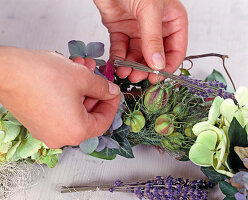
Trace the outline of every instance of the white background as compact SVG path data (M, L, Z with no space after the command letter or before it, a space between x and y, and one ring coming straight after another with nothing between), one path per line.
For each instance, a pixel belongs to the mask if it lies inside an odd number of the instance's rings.
M86 43L93 41L100 41L105 43L106 52L103 58L107 59L109 46L108 33L101 23L99 13L91 0L0 0L0 45L9 45L33 49L44 49L52 51L58 51L68 56L67 42L73 39L83 40ZM117 179L129 181L139 179L150 178L156 175L161 175L163 176L172 175L176 177L195 178L204 177L198 167L189 162L178 162L171 158L166 154L161 155L152 147L139 146L134 148L134 153L136 158L131 160L119 157L112 161L105 161L93 158L82 153L76 149L67 149L61 157L60 162L55 169L49 169L45 168L46 176L37 186L30 190L18 194L12 199L19 200L75 200L73 199L94 200L116 199L121 200L136 199L133 195L129 194L103 192L83 193L72 195L61 195L55 190L61 185L75 185L93 183L111 183ZM247 85L248 67L248 1L244 0L218 0L214 1L204 0L182 0L189 14L189 42L187 55L215 52L229 55L231 57L227 61L227 66L237 86L243 85ZM192 74L203 79L214 67L224 73L221 67L221 61L217 58L206 58L197 61ZM222 197L219 192L211 191L211 200L218 200Z

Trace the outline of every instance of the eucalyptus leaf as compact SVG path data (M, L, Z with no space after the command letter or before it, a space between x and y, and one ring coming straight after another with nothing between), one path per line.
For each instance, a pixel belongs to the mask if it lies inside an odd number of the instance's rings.
M90 154L94 152L97 147L99 143L99 141L98 137L93 137L95 138L91 138L82 142L79 146L81 150L85 153Z
M87 56L92 58L96 58L101 57L104 53L104 44L100 42L90 42L92 43L88 43L86 47L87 52Z
M244 147L248 146L247 138L247 134L245 130L239 123L236 118L233 118L229 128L228 135L230 143L229 150L229 154L227 160L228 165L236 172L240 169L244 169L245 168L241 160L237 154L235 153L234 148L235 146Z
M74 55L79 55L85 57L87 53L85 43L81 41L79 41L73 40L69 42L68 45L69 51L72 57Z
M215 171L213 167L201 167L201 171L212 181L217 182L223 181L227 178L226 176L219 173Z

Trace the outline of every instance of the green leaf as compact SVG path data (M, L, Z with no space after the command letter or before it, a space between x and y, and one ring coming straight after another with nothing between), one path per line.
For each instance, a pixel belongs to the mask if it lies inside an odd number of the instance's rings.
M247 138L247 134L245 130L239 123L236 118L233 118L233 119L230 125L228 133L229 141L230 141L229 154L227 160L229 166L236 172L238 172L239 169L243 169L245 168L242 161L241 160L237 154L235 153L234 148L236 146L243 147L247 147L248 145Z
M41 148L41 144L42 142L32 137L31 134L28 134L26 138L25 138L17 149L16 153L22 158L25 159L34 154Z
M237 199L233 196L227 196L222 200L235 200Z
M115 130L113 134L112 133L112 138L118 142L120 146L120 148L118 149L113 149L113 152L127 158L134 158L134 157L133 153L132 148L127 138L126 138L130 132L130 127L124 124L119 128L120 129Z
M214 69L210 75L206 77L205 81L214 81L215 80L220 82L226 84L226 81L223 75L218 71Z
M134 157L133 153L132 148L128 140L126 140L128 139L122 136L124 135L118 134L113 134L112 138L116 140L119 143L120 147L119 149L113 149L113 150L115 153L127 158L134 158Z
M227 85L227 83L223 75L218 71L214 69L210 75L206 77L205 81L213 81L215 80L220 82L226 85ZM228 86L227 87L227 91L233 93L235 92L233 88Z
M114 130L113 135L115 134L119 134L126 138L129 134L130 132L130 127L123 123L123 125L119 128L116 130Z
M47 155L48 156L59 154L60 154L64 151L61 149L49 149Z
M227 197L231 198L229 197L234 197L234 195L239 191L229 183L225 181L220 181L219 184L220 189L224 195L225 194Z
M109 154L106 154L104 151L104 150L101 152L96 152L96 151L90 154L92 156L98 158L107 160L111 160L115 159L115 158L117 154L111 154L113 155Z
M188 70L183 68L179 68L179 69L183 74L183 75L187 76L191 75L189 71Z
M227 177L225 175L219 174L219 173L215 171L213 167L201 167L201 171L211 180L215 182L217 182L224 181Z
M12 122L8 121L2 121L4 131L5 131L5 136L3 140L4 144L5 143L9 142L13 140L17 137L20 132L21 128L19 125L14 125Z
M57 165L59 158L58 154L54 154L56 155L44 156L46 157L42 156L40 157L38 161L39 162L41 163L39 164L46 164L49 168L53 168Z

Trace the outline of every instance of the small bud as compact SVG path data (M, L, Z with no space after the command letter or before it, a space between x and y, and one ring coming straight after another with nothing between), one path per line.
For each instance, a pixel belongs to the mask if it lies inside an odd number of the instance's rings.
M144 105L146 109L150 112L154 112L158 111L166 105L168 99L168 95L166 90L160 87L160 85L152 85L146 92L144 98Z
M134 112L125 117L124 123L129 126L130 126L130 131L135 133L139 132L144 128L145 124L145 119L141 111L137 110L134 111Z

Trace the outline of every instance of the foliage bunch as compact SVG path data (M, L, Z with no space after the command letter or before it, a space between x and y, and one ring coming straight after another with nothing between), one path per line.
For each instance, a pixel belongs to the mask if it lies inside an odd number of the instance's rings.
M0 107L0 123L1 121L0 128L0 161L5 163L6 162L15 162L23 160L27 160L31 162L36 162L40 164L45 164L52 168L57 164L58 160L58 154L62 153L62 149L50 149L42 142L32 137L28 130L8 111L4 107Z

